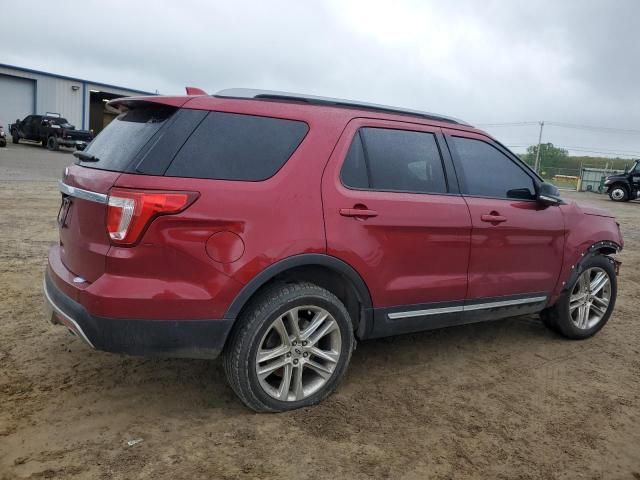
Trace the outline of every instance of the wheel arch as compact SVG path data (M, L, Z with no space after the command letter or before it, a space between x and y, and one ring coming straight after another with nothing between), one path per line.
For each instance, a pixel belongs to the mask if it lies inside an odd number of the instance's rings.
M347 263L335 257L324 254L301 254L286 258L267 267L246 284L236 296L225 313L224 318L235 320L254 296L267 286L275 282L310 281L332 292L344 303L352 318L357 337L363 338L372 326L372 300L368 287L358 272Z
M608 257L617 253L622 250L622 246L613 241L607 240L605 241L600 241L593 244L584 251L578 261L571 268L570 274L562 284L561 293L564 293L573 282L581 270L581 266L589 257L596 255L600 255ZM609 259L615 264L614 267L617 272L617 262L613 259Z
M610 195L610 193L614 188L619 187L623 188L627 193L629 195L631 195L632 189L631 184L627 181L621 180L617 180L612 184L607 187L607 191Z

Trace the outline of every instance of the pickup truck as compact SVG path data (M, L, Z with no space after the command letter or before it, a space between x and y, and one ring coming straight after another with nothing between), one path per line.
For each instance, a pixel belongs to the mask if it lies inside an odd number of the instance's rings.
M87 144L92 141L93 137L92 131L86 130L78 130L65 119L58 114L47 113L46 115L29 115L22 120L18 120L9 126L9 130L11 134L13 143L17 144L22 139L41 142L43 147L53 150L58 150L60 146L75 148L83 151Z
M626 168L623 174L612 175L606 178L604 185L611 200L619 202L634 200L640 197L640 160L636 160L631 168Z

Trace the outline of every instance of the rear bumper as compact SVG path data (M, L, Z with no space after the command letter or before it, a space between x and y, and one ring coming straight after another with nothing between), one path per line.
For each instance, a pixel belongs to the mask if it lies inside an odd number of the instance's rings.
M47 269L44 279L44 297L53 311L52 320L54 324L64 325L93 348L104 351L137 355L153 355L192 358L216 358L221 352L233 323L232 319L200 320L137 320L105 318L92 315L81 305L57 287L52 277L51 270Z

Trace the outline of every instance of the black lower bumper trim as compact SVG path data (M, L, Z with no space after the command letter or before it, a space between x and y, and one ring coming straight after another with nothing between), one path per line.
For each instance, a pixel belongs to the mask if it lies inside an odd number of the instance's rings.
M91 315L85 308L58 289L47 270L44 283L45 296L55 312L67 318L94 348L105 351L135 355L149 355L191 358L215 358L221 353L233 323L232 319L200 320L139 320L104 318Z

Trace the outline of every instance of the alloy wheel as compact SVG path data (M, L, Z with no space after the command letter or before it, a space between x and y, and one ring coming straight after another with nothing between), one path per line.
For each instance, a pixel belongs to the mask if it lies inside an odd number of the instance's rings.
M281 401L298 401L306 398L320 390L331 379L340 358L342 347L342 340L339 326L333 316L325 309L315 306L299 306L291 309L276 318L269 327L260 341L255 361L255 370L261 387L271 397Z
M569 313L572 323L578 328L585 330L591 329L601 321L607 312L611 299L611 282L608 274L603 268L595 267L586 270L581 274L572 291L570 296L569 307Z

